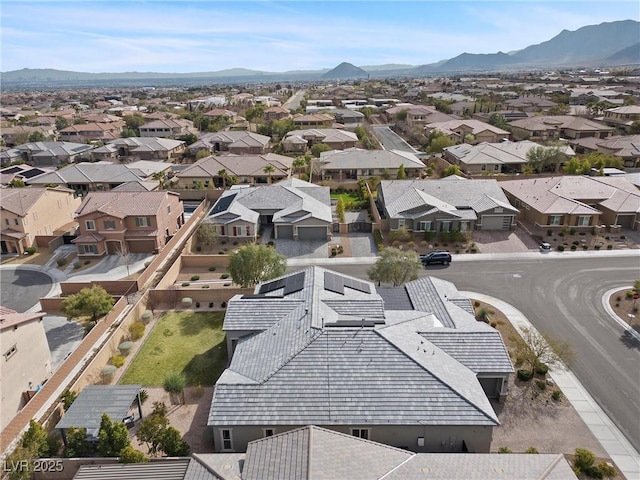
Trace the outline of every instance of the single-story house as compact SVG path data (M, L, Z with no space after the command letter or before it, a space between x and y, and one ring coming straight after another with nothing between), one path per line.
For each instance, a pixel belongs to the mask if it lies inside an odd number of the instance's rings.
M577 139L570 142L576 152L581 154L593 152L597 152L614 155L622 158L625 167L634 168L640 165L640 135L624 135L620 136L612 136L604 139L600 139L595 137L589 137Z
M204 150L211 153L222 152L227 152L240 155L268 153L271 139L267 136L247 131L221 131L223 132L208 133L201 136L199 140L188 147L190 155L195 156L199 151Z
M125 125L125 121L102 123L88 123L71 125L59 131L61 140L66 141L79 143L105 141L111 140L119 138Z
M172 161L181 157L186 149L186 145L184 141L167 138L147 137L130 137L128 138L120 138L110 141L105 145L96 149L92 153L94 160L103 160L118 159L121 161L146 160L155 161Z
M140 137L148 137L171 138L176 139L182 136L190 134L197 134L198 132L191 121L179 118L177 119L158 119L144 124L139 127Z
M322 152L317 163L323 180L354 180L376 176L384 178L395 178L401 165L404 166L406 178L419 177L425 168L424 164L414 153L398 150L368 150L356 148L350 148L343 150L335 150Z
M560 138L577 139L587 137L605 138L614 134L615 128L606 125L592 120L581 117L565 115L559 115L557 116L535 116L509 122L512 128L512 135L514 140L521 140L544 141L556 140Z
M204 221L214 225L219 236L228 239L240 239L255 240L260 228L268 227L273 229L274 238L279 239L312 240L325 241L331 237L332 227L332 216L329 192L329 188L316 185L294 178L290 178L276 184L261 186L251 186L237 185L224 192L215 204Z
M556 177L514 180L500 182L501 187L512 204L520 209L520 218L535 228L543 230L568 227L580 230L590 230L599 225L619 225L625 229L637 229L640 225L640 191L628 179L618 176L603 177L581 176L562 176Z
M640 121L640 105L627 105L629 106L624 106L608 109L604 111L604 116L602 119L607 125L619 128L629 133L634 122Z
M304 114L298 115L293 117L293 124L298 128L302 127L317 128L330 128L334 123L335 119L332 115L320 113L313 113L311 114Z
M14 126L3 127L0 136L4 142L4 145L11 146L19 145L27 142L30 135L35 134L41 134L48 140L57 140L57 134L55 127L37 126L28 126L18 125Z
M495 143L509 139L509 132L492 125L479 120L469 119L463 120L454 120L443 122L428 123L425 127L425 132L428 134L435 131L443 133L456 143L464 142L473 144L482 142Z
M518 210L511 205L497 181L493 179L479 179L469 180L458 177L447 177L437 180L399 180L383 181L378 185L377 206L389 223L389 230L393 231L404 228L414 232L431 232L481 230L510 230L515 228Z
M329 128L319 128L321 129L294 130L287 133L285 137L281 142L284 152L291 153L306 153L313 145L321 143L328 145L332 150L343 150L355 147L358 142L358 138L355 133L339 129Z
M1 164L4 165L21 160L32 166L58 166L64 164L90 159L95 146L86 144L57 141L53 142L46 141L44 142L33 142L20 145L12 149L6 150L0 153Z
M216 383L207 425L213 428L215 452L244 452L250 442L268 435L284 433L308 424L415 452L490 452L493 428L500 424L488 398L503 398L513 367L499 332L474 318L472 302L460 294L452 283L432 277L425 277L396 288L378 288L372 283L315 266L257 285L253 295L236 295L229 301L223 327L227 335L230 363Z

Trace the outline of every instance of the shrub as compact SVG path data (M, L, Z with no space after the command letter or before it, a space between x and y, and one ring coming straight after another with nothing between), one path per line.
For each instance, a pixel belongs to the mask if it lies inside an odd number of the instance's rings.
M100 378L103 384L104 383L109 383L111 380L117 369L118 368L113 365L108 365L104 367L103 367L100 372Z
M200 288L207 289L211 287L208 285L202 285L202 287Z
M145 310L141 315L141 319L145 324L149 322L153 317L153 313L149 310Z
M63 266L67 264L67 260L64 258L59 258L56 260L56 264L60 267Z
M227 287L231 286L231 283L224 283L224 286Z
M633 297L634 293L634 291L632 290L628 290L630 291L626 291L625 295L627 299L631 299Z
M394 248L398 248L401 244L402 243L398 240L394 240L392 243L392 245Z
M408 241L407 248L408 248L412 250L415 250L417 246L415 242L414 241L410 241L409 243Z
M548 229L546 233L547 233L547 237L548 235L549 237L553 235L553 234L552 230Z
M196 251L199 252L203 249L202 248L199 244L197 247L196 245Z
M517 376L519 380L526 381L527 381L531 380L532 376L531 372L529 370L519 369L517 372Z
M558 401L561 399L563 394L562 393L559 389L557 389L553 391L551 397L554 401Z
M577 241L573 241L572 244L576 246L579 245L580 242L576 240Z
M220 244L221 243L223 245L224 245L228 242L225 240L221 240Z
M525 453L530 454L538 454L539 452L536 447L530 446L525 451Z
M25 249L25 251L28 255L32 255L36 253L37 250L36 247L29 247Z
M223 301L221 304L221 308L226 308L227 304L226 301Z
M145 328L145 324L141 322L134 322L129 328L129 330L130 336L133 341L140 339L144 334Z
M78 269L81 268L81 264L77 262L75 263L74 263L73 267L74 269Z
M229 274L227 273L225 273L220 276L221 279L225 279L229 278Z
M595 245L594 248L595 250L599 250L601 249L601 245Z
M608 246L607 244L607 249L610 250L614 247L610 244Z
M478 308L480 306L480 302L476 300L476 301L473 302L473 304L474 308Z
M546 375L549 369L547 364L543 363L538 363L536 366L535 371L537 374L542 375Z
M501 447L498 449L498 453L505 454L507 454L512 453L512 449L511 451L508 447Z
M536 385L539 389L543 391L546 390L547 384L546 386L546 382L543 380L536 380Z
M188 282L183 282L181 285L181 286L186 287L190 286L190 283Z
M576 448L575 451L574 463L574 467L580 472L585 471L591 467L592 467L596 457L592 452L586 449L582 448Z
M587 250L589 248L588 245L584 244L586 245L583 245L583 250Z
M427 247L428 243L426 240L422 240L420 243L420 246L423 247Z
M571 235L575 235L576 231L576 229L575 228L571 228L569 231L570 236Z
M564 232L559 232L558 235L560 237L564 237L565 233L564 235Z
M124 356L120 355L115 355L111 357L111 364L117 368L123 367L125 359Z
M126 341L122 343L121 343L118 348L119 351L122 356L127 356L130 352L133 347L133 343L130 341Z
M208 268L208 271L213 272L217 269L216 268L215 266L212 266Z
M607 462L601 462L595 467L594 468L598 470L602 476L598 478L613 478L615 477L617 472L614 466Z
M200 279L200 276L198 275L194 275L189 279L192 281L196 281Z
M571 248L572 251L575 251L577 249L576 245L572 245Z
M626 239L626 235L622 235L621 234L620 239L625 240Z
M182 297L181 303L186 307L190 306L193 304L193 300L189 297L184 297L183 299Z
M565 248L563 245L558 245L557 247L557 251L562 252L566 249Z
M89 260L87 260L83 262L84 265L88 265L92 262Z

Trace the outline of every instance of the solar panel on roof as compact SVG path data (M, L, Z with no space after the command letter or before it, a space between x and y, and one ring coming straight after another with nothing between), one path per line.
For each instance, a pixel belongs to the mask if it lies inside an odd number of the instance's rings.
M300 272L296 274L288 277L284 279L285 281L284 289L283 294L286 295L297 292L303 289L304 285L305 276L305 272Z
M16 166L17 167L12 167L2 170L0 173L6 174L17 173L21 171L22 169Z
M284 287L285 283L285 279L280 279L274 281L263 284L260 288L258 293L261 294L268 293L272 291L277 290Z
M42 170L34 168L23 172L21 175L25 178L30 179L30 178L46 173Z
M343 278L343 282L344 286L367 294L371 293L370 288L368 284L354 279L347 278Z
M329 272L325 272L324 277L324 284L325 290L331 291L339 294L344 295L344 290L343 277Z
M232 194L220 198L215 204L209 213L209 215L213 215L227 210L230 205L235 198L237 194Z

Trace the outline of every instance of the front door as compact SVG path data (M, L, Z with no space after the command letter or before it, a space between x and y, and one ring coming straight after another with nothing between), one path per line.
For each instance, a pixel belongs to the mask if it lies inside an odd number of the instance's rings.
M8 253L8 250L6 242L3 240L4 241L0 241L0 249L1 253Z

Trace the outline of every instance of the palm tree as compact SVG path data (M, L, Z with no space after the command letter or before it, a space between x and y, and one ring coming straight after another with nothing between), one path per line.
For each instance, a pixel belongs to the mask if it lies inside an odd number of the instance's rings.
M298 173L298 178L300 178L300 173L302 169L306 164L305 158L301 156L297 156L299 157L296 157L292 164L293 167L295 172Z
M161 190L164 189L167 176L166 172L164 171L153 173L152 178L155 180L159 181L159 187Z
M217 172L218 178L219 176L222 180L222 188L225 189L226 189L226 180L228 176L228 174L226 170L224 169L222 169Z
M272 173L276 170L274 166L270 164L268 164L264 167L263 171L268 175L268 184L271 184L271 177Z

